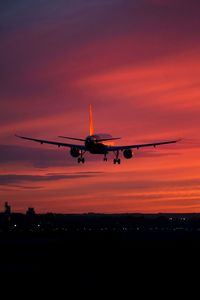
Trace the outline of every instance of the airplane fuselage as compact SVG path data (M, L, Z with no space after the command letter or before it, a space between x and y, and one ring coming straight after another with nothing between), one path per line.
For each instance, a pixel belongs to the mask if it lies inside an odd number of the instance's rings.
M108 152L106 148L106 145L102 142L97 141L105 136L97 135L89 135L91 136L87 136L85 140L85 146L87 151L93 154L107 154ZM109 137L111 137L110 134Z

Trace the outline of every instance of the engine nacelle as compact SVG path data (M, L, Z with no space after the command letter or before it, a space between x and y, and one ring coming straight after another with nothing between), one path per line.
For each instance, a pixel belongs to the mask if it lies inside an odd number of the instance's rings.
M131 149L125 149L123 152L123 156L127 159L128 159L132 158L133 154Z
M80 153L80 150L77 148L74 147L70 149L70 155L73 157L79 157Z

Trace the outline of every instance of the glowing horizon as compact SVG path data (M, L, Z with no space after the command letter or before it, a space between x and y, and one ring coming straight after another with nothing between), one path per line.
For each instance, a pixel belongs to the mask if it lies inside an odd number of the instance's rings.
M119 0L103 1L87 1L87 4L79 0L65 2L61 1L44 3L32 1L19 0L15 5L2 4L0 19L2 30L1 38L0 125L0 168L0 208L6 200L12 205L14 211L24 211L31 206L35 207L36 212L92 212L200 212L200 181L199 177L200 159L200 141L199 137L200 125L200 53L200 21L198 12L200 7L199 1L159 0L123 1ZM91 103L94 113L95 132L103 132L122 138L114 144L129 144L183 138L179 144L134 151L135 157L130 160L122 159L122 165L113 165L112 160L113 156L109 154L107 163L103 162L103 156L93 156L86 153L86 165L79 165L69 154L69 150L47 145L41 145L17 139L15 133L34 137L57 140L59 135L75 136L83 138L89 134L88 108Z

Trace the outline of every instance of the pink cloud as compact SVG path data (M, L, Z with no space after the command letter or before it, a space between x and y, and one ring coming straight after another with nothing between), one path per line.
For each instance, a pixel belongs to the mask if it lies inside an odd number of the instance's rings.
M130 1L109 1L93 2L85 6L82 1L67 2L55 6L45 3L37 13L37 1L30 7L23 1L9 9L6 4L1 12L4 24L2 32L1 55L0 121L1 157L1 175L28 176L25 178L39 178L49 172L57 174L83 172L100 172L98 176L73 179L67 178L59 180L42 182L42 189L40 183L26 180L21 187L17 184L3 186L0 192L1 199L11 201L15 209L24 210L29 206L35 206L37 211L83 212L91 211L120 212L199 211L199 205L199 144L200 114L199 97L200 60L199 53L199 1L173 1L145 0L140 2ZM124 144L181 137L185 138L180 144L146 150L135 151L135 157L130 161L123 160L121 166L113 166L112 161L113 155L110 155L108 165L103 164L102 157L86 155L87 164L79 166L69 155L69 151L44 145L34 144L14 138L14 132L35 137L55 139L62 134L83 137L88 134L88 103L93 104L96 131L109 133L124 138L117 143ZM10 147L6 154L3 145Z

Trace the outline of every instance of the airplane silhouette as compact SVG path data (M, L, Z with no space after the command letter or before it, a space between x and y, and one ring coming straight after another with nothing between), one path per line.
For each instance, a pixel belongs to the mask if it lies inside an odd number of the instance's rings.
M137 149L145 147L151 147L151 146L155 147L161 145L170 144L178 142L180 140L175 140L149 143L145 144L138 144L119 146L114 146L108 143L111 141L120 139L119 137L115 138L108 134L94 134L93 117L92 108L90 104L89 111L89 121L90 125L89 134L85 139L78 138L65 136L58 136L61 138L78 141L84 142L84 145L77 144L65 143L54 141L50 141L41 139L37 139L23 136L15 134L15 136L19 138L29 140L43 144L50 144L55 145L59 147L70 147L70 155L75 158L77 158L78 163L85 163L85 159L84 155L87 151L92 154L100 154L104 155L103 161L107 161L107 154L112 151L115 155L113 162L114 164L121 163L119 156L121 150L125 159L129 159L133 157L132 149Z

